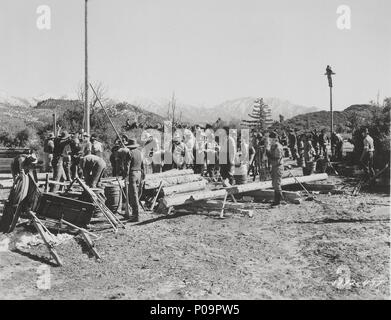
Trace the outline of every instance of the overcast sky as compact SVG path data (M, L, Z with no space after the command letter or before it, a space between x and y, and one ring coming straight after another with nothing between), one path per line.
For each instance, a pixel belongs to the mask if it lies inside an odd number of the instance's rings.
M336 73L334 95L336 109L342 109L354 103L365 103L375 98L379 89L381 97L391 96L391 0L298 0L292 1L232 0L89 0L89 29L90 81L101 81L107 86L111 97L121 99L144 97L152 99L169 98L174 90L179 101L211 107L226 100L249 96L283 98L298 104L323 108L328 107L328 86L324 74L326 65L330 64ZM84 67L84 0L0 0L0 91L17 96L35 96L47 93L59 96L64 95L75 96L78 85L83 81ZM37 9L41 4L51 7L51 30L40 30L36 27ZM351 7L351 30L337 29L337 7L344 4Z

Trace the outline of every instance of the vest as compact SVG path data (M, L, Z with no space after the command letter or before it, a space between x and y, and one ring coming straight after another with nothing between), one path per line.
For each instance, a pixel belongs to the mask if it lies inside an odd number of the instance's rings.
M130 157L130 171L141 171L142 165L142 155L141 151L137 149L133 149L132 151L131 149L129 153Z
M53 159L55 161L57 161L61 159L65 147L70 144L70 140L61 140L60 138L56 138L54 142Z

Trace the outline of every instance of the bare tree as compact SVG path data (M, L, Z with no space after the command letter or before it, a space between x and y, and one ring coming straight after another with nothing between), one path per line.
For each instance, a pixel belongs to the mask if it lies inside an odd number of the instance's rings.
M107 87L100 81L98 81L93 84L94 90L95 90L97 95L93 94L91 95L89 100L89 104L91 108L91 111L94 111L98 102L98 97L102 104L106 104L109 100L107 96ZM84 95L85 93L83 84L80 84L77 90L77 96L80 101L84 101Z
M168 105L167 116L168 120L170 120L171 121L173 126L174 126L176 119L177 108L176 101L175 92L173 92L171 100Z

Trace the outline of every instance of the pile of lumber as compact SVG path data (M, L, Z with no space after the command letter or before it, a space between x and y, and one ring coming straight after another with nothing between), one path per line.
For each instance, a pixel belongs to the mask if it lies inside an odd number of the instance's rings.
M304 188L309 192L315 194L343 194L343 190L339 190L335 184L333 183L328 183L330 182L323 183L326 181L320 182L316 182L312 181L314 182L306 182L302 183L303 187L298 184L292 185L290 185L284 188L286 190L295 191L299 190L304 192Z
M177 207L178 211L179 210L194 212L198 213L203 212L220 211L229 210L230 212L245 215L252 217L254 213L253 205L251 204L236 203L230 202L225 202L221 200L204 200L202 201L195 202L186 205Z
M180 206L199 201L206 200L223 198L227 196L242 195L246 195L251 194L256 197L260 198L263 194L258 191L261 191L272 188L272 181L263 181L261 182L256 182L224 188L212 190L205 189L197 191L181 193L177 193L161 198L159 207L167 209L171 207ZM296 184L298 180L300 183L324 180L329 176L325 173L312 175L294 178L283 178L281 184L284 185Z
M175 170L170 170L165 172L154 174L150 174L146 175L145 180L145 187L144 185L145 190L157 189L161 184L163 188L166 187L173 187L170 192L174 192L175 186L183 185L194 182L206 181L202 176L198 174L194 174L193 169L179 170L173 169ZM191 191L198 190L193 188L193 190L188 190ZM198 184L193 184L194 187ZM203 184L201 182L200 186Z
M268 190L261 190L251 191L243 194L244 197L249 197L255 202L270 202L274 200L274 190L272 190L266 189ZM301 202L301 194L298 192L287 191L283 191L282 193L285 201L291 203L296 204L300 204Z

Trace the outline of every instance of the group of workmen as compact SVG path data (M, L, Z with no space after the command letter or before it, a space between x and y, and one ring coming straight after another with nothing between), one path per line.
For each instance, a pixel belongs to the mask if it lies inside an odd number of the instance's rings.
M97 188L101 187L101 179L107 166L103 158L104 154L104 147L95 134L90 135L86 132L70 133L63 131L56 136L51 133L45 142L44 150L46 155L46 169L53 172L53 181L49 191L54 192L58 190L60 181L72 181L77 177L84 178L86 184L91 188ZM129 178L129 200L132 210L132 217L128 214L124 217L133 221L138 221L139 210L138 191L141 180L142 167L143 165L141 152L137 149L139 146L135 140L124 137L116 139L116 144L119 148L113 153L110 159L114 156L120 159L121 165L113 167L114 176L122 175L124 179Z
M279 205L283 199L281 181L284 169L284 158L289 157L294 160L303 168L304 174L313 174L318 158L329 158L327 146L330 140L323 129L318 135L316 131L298 136L293 129L287 135L284 131L279 135L275 132L259 132L253 130L250 137L233 136L228 126L222 128L224 134L217 135L209 125L204 128L198 125L191 129L187 128L175 131L168 146L162 147L157 137L146 131L141 135L142 147L138 144L136 139L129 138L125 135L118 136L111 150L110 159L113 177L122 177L129 182L128 197L133 214L125 217L132 221L137 221L140 212L139 189L146 173L158 173L166 170L192 168L195 173L203 174L216 182L219 177L225 186L247 182L247 176L252 171L254 178L258 172L260 180L266 180L270 174L275 194L273 205ZM71 181L77 177L83 178L88 186L92 188L100 187L100 182L107 163L103 159L104 147L94 134L90 135L84 132L74 133L59 130L58 135L50 134L45 142L46 164L47 170L53 172L53 182L50 188L51 193L57 191L61 181ZM375 176L373 164L374 143L367 129L363 133L364 148L360 160L369 176ZM21 170L29 171L38 162L35 154L18 156L12 166L12 172L15 178ZM341 137L332 133L331 142L336 157L342 157Z
M78 133L69 133L65 130L59 130L56 137L52 132L44 143L44 150L46 157L45 166L47 172L53 172L53 181L58 182L61 180L69 182L77 177L84 178L89 186L93 188L97 187L101 176L106 166L103 156L103 147L102 143L98 141L96 135L90 135L82 132ZM59 184L52 184L50 191L53 192L58 190Z

